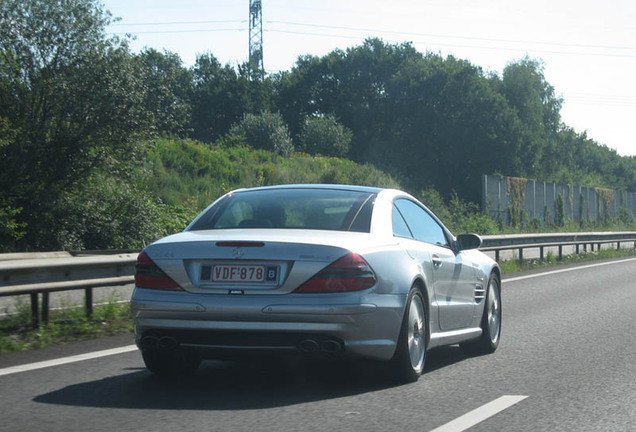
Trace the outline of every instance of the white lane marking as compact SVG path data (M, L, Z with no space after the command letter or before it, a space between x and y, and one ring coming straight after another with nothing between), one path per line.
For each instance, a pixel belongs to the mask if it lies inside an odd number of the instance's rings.
M432 432L459 432L464 431L477 424L489 418L510 407L527 398L529 396L517 396L505 395L466 414L454 420L431 431Z
M21 365L0 369L0 376L8 375L17 373L30 371L48 367L56 366L87 360L131 352L137 350L136 344L123 347L105 350L56 359L52 360L33 363Z
M600 263L581 266L574 267L565 269L556 270L540 273L535 274L503 279L503 282L511 282L528 279L551 275L561 273L596 267L610 265L619 264L627 262L636 261L636 257L624 260Z

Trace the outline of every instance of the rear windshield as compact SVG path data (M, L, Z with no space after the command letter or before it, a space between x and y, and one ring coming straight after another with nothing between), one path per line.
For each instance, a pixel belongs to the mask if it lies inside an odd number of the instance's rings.
M375 194L369 192L328 189L306 189L278 189L238 192L228 196L206 211L188 230L200 230L246 228L260 228L311 229L345 231L369 232L372 208Z

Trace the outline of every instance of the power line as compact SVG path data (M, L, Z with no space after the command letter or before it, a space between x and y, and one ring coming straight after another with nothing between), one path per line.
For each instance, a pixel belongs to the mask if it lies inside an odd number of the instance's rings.
M629 50L636 51L636 47L577 44L568 43L518 40L508 39L486 38L469 36L408 32L389 30L343 26L322 25L318 24L303 23L284 21L273 21L267 20L266 23L271 24L281 24L295 26L332 29L341 30L371 32L389 34L394 34L410 36L427 37L450 39L457 39L477 41L513 43L553 46L560 46L577 48L594 49Z
M325 25L288 21L266 20L265 23L270 24L278 24L301 27L319 28L337 30L366 32L401 35L412 37L428 37L442 39L456 39L474 41L505 43L527 44L538 45L588 49L598 49L628 51L636 51L636 46L623 46L580 44L526 40L504 39L442 34L397 31L393 30L359 27ZM116 23L110 25L112 26L147 26L170 25L190 25L213 24L236 23L246 23L248 20L209 20L205 21L175 21L153 22L125 23ZM316 36L351 38L355 37L341 34L306 32L301 32L289 30L265 29L265 31ZM158 33L170 33L169 30L158 31ZM134 31L131 33L143 33Z
M226 29L208 29L188 30L154 31L140 31L118 32L113 32L109 34L116 35L126 35L130 34L134 35L147 34L167 34L190 33L194 33L217 32L242 32L247 30L244 28L230 28Z
M601 57L632 58L636 58L636 53L633 55L596 52L590 52L537 49L526 47L494 46L476 45L460 44L415 40L411 40L414 44L431 46L457 48L464 48L488 50L510 51L519 52L519 51L553 54ZM364 38L369 36L348 35L329 33L305 32L288 30L266 29L265 33L278 33L313 36L324 37L328 37L357 40ZM391 42L399 42L401 41L393 39Z
M618 58L636 58L636 47L572 44L553 42L530 41L459 36L371 29L367 28L347 27L276 21L265 21L269 24L279 24L315 28L320 28L353 32L373 32L377 34L387 34L400 35L408 37L423 37L439 39L452 39L478 42L478 44L463 44L439 41L423 40L412 40L413 44L441 47L478 49L485 50L502 50L514 52L522 51L549 54ZM333 32L296 31L287 29L269 28L265 27L262 33L275 33L356 40L371 36L368 34L363 36ZM215 29L206 28L200 29L164 30L137 31L133 30L113 33L115 35L169 34L219 32L238 32L248 30L244 28L227 28ZM194 21L151 23L137 23L136 25L150 26L155 25L189 25L239 23L245 23L247 20L217 20L215 21ZM576 48L580 50L565 50L537 48L536 45L547 47L555 47ZM495 45L489 45L479 44L479 42L494 42ZM615 52L582 51L582 50L607 50ZM519 44L523 46L516 46L496 45L496 44ZM634 51L634 54L623 53L615 51L621 51L625 52ZM401 42L393 38L391 42Z
M604 94L592 94L572 92L564 94L564 101L569 104L588 105L605 106L628 107L636 107L636 97L632 96L628 96Z
M229 23L246 23L248 20L215 20L211 21L187 21L155 22L128 23L114 23L110 26L143 26L166 25L183 25L206 24Z

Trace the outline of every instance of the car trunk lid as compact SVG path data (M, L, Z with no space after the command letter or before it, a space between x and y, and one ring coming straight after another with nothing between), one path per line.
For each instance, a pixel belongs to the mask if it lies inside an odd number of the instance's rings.
M371 240L369 234L310 230L242 229L186 232L169 237L149 246L145 251L162 270L188 292L216 294L285 294L293 291L325 267L351 251L357 251L369 246Z

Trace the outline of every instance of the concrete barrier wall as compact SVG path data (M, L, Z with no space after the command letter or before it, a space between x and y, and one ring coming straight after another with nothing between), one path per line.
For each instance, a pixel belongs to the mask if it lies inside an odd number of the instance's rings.
M617 219L623 215L636 216L636 193L632 192L617 191L601 188L567 185L502 176L484 175L482 179L482 209L494 220L500 221L507 226L516 225L521 221L525 224L533 223L542 226L554 225L559 218L559 211L563 212L562 219L576 222L587 221L593 222L609 218Z

